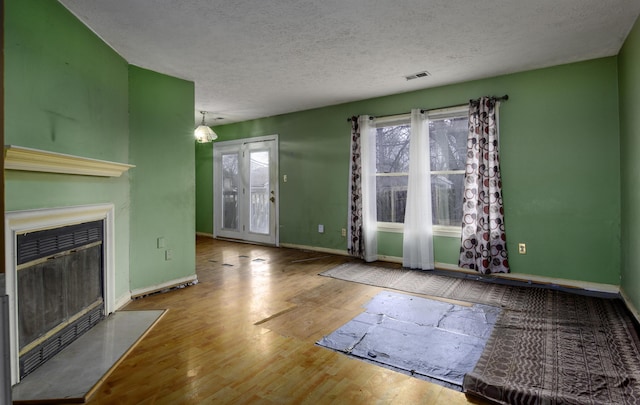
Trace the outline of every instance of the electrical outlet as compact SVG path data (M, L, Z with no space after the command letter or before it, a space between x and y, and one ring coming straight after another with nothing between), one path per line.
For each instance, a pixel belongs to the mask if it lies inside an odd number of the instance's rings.
M165 238L163 237L158 237L157 240L157 248L160 249L165 248Z
M165 260L168 261L172 260L173 252L171 249L169 249L165 251Z
M344 237L346 237L347 233L347 232L346 228L342 228L341 232L341 236Z
M285 184L288 180L288 178L286 174L284 175L283 176L283 181Z
M527 253L526 244L524 243L519 243L518 246L518 250L519 254L525 254Z
M319 224L318 227L318 232L320 233L324 233L324 226L323 224Z

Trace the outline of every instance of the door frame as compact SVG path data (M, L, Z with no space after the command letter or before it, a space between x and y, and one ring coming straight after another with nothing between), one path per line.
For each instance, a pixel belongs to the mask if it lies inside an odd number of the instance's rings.
M213 163L212 167L213 173L213 236L216 238L229 238L252 243L261 243L271 245L279 246L279 140L277 134L264 136L247 138L213 143ZM216 172L216 168L222 163L218 161L221 157L216 150L216 145L220 149L231 149L235 147L239 152L245 151L246 145L274 141L274 152L270 159L269 175L270 190L275 199L273 206L273 222L271 231L273 232L273 244L271 241L257 240L249 238L250 234L248 223L245 229L238 231L238 237L230 237L226 235L221 236L222 206L220 202L222 198L222 171ZM243 215L244 207L238 206L239 216Z

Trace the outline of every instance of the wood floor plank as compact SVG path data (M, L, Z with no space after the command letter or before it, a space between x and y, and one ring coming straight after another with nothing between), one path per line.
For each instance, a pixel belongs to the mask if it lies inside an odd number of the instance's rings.
M197 241L197 271L199 283L189 287L146 297L131 302L125 309L169 309L156 326L131 352L96 391L88 403L92 405L113 404L370 404L456 404L481 403L458 392L352 358L315 345L316 341L362 312L364 304L379 292L380 288L317 276L321 272L352 259L323 253L236 243L199 237Z

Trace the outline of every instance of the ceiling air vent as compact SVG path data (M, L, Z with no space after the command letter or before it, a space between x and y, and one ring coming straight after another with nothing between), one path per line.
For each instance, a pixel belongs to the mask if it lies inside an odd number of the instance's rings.
M423 78L431 75L430 74L428 71L424 71L410 75L404 77L407 81L419 78Z

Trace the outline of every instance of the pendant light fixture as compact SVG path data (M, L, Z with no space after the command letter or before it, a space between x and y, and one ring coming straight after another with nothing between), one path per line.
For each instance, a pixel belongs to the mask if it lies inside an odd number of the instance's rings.
M206 112L201 110L202 117L202 121L201 125L196 128L194 132L195 138L198 143L206 143L211 142L216 139L217 139L217 135L210 127L205 125L205 116Z

